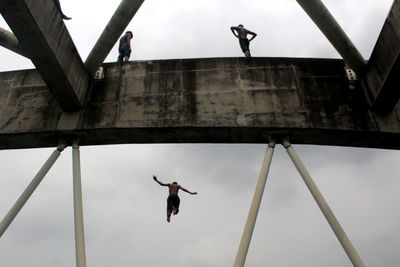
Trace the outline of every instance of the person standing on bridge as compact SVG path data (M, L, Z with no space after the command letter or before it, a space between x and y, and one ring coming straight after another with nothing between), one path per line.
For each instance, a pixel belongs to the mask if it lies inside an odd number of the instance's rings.
M71 18L67 16L62 12L59 0L54 0L54 3L61 16L62 19L66 20L70 20Z
M119 50L118 62L120 62L120 63L129 61L130 56L131 52L131 40L133 37L133 35L131 31L127 31L124 36L120 37Z
M246 57L251 57L249 46L251 40L252 41L257 35L257 34L251 31L246 29L242 24L239 24L237 27L233 26L232 25L231 30L235 37L239 39L240 46L242 50ZM248 33L249 35L253 35L252 36L249 40L247 37Z
M162 186L166 186L169 187L169 195L167 199L167 221L170 222L170 220L171 214L176 215L179 211L180 199L178 195L178 193L179 189L180 189L188 193L194 195L198 193L196 192L191 192L188 190L184 188L176 182L170 183L164 183L158 180L157 176L153 175L153 179L159 184Z

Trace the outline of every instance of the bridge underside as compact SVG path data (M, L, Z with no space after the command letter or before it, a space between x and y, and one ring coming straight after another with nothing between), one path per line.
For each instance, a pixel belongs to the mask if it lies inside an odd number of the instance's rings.
M331 59L257 58L211 58L176 60L143 61L121 64L104 64L104 78L94 81L83 109L78 112L66 112L61 109L36 70L28 70L0 73L0 149L32 148L37 147L55 147L61 139L70 142L78 138L81 145L95 145L137 143L267 143L270 138L280 139L288 137L291 143L400 149L400 110L398 104L389 115L380 115L371 111L363 96L363 90L357 83L353 90L346 76L343 61Z

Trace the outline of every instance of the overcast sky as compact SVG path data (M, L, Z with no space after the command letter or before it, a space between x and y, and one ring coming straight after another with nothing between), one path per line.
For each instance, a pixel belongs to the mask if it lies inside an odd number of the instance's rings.
M233 264L267 145L212 145L204 144L182 145L161 145L132 145L81 147L81 156L87 265L98 267L123 266L225 267ZM209 57L243 57L238 43L230 31L229 26L240 24L257 33L257 37L251 44L252 55L258 57L321 57L338 58L338 54L294 0L244 0L146 0L128 27L134 34L132 60ZM400 198L400 152L389 150L293 145L367 266L400 266L400 216L398 209ZM246 263L248 267L271 266L321 267L352 266L349 260L282 146L277 145ZM34 267L75 266L72 188L72 148L67 148L0 241L0 267ZM365 58L368 60L393 0L326 0L325 3ZM2 173L0 180L0 219L4 216L54 149L0 150L0 158ZM83 59L87 56L120 1L61 0L63 11L73 19L65 22ZM181 211L168 225L165 212L167 191L152 180L153 173L165 182L177 181L190 190L200 192L194 196L181 192ZM0 71L34 68L30 61L0 47ZM115 61L118 55L115 47L106 61ZM9 29L1 17L0 27Z

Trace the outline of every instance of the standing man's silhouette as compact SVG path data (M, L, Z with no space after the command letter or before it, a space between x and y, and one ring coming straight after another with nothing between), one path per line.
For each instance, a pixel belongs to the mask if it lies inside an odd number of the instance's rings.
M232 33L239 39L240 47L241 45L242 50L246 57L251 57L249 46L251 40L252 41L257 35L257 34L251 31L244 28L242 24L239 24L237 27L233 26L231 28ZM253 35L252 36L249 40L247 37L248 33L249 35Z

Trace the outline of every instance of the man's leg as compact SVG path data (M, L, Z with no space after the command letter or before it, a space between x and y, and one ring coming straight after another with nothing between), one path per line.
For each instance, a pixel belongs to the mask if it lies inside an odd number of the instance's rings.
M55 4L62 18L62 19L69 20L72 18L68 17L62 12L59 0L54 0L54 4Z
M171 197L170 195L167 199L167 222L170 222L170 219L173 208L173 202Z
M179 214L178 213L179 211L180 199L177 195L176 198L174 198L172 209L173 211L173 215Z

